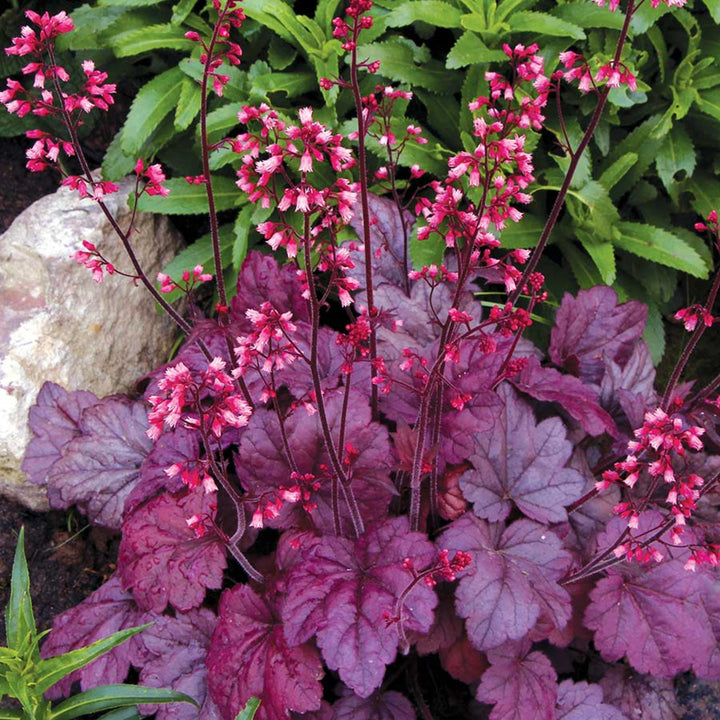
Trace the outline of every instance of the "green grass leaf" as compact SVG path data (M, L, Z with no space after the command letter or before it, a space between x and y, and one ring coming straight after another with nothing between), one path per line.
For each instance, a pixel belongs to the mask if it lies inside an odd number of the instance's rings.
M172 702L186 702L198 705L193 699L183 693L171 690L133 685L118 684L100 686L75 695L53 708L49 715L49 720L71 720L81 716L105 711L124 706L134 706L140 704L164 704Z
M27 641L31 643L37 634L30 592L30 581L24 546L24 527L22 527L19 534L14 559L11 580L10 600L5 610L6 634L9 649L19 651L26 646Z
M703 278L708 278L708 268L700 256L691 246L678 236L666 230L640 223L628 222L619 222L616 226L613 233L613 244L617 247L651 261L686 272L696 277Z

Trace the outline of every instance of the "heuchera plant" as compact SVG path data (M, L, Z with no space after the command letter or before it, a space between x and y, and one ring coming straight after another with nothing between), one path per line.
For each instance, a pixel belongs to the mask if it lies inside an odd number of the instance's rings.
M624 14L612 60L601 65L569 50L556 59L539 56L536 45L505 47L507 63L487 75L488 90L471 103L476 149L449 157L447 176L433 180L418 166L403 174L396 161L410 143L424 143L422 127L394 124L392 111L413 99L410 90L371 86L379 62L358 55L358 38L374 24L370 0L353 0L332 25L348 56L349 75L322 81L353 98L358 122L347 138L318 122L309 106L286 118L264 104L239 113L245 132L212 146L207 141L205 105L201 110L204 174L187 180L207 189L218 302L211 315L191 325L162 296L212 279L202 266L152 282L135 258L131 226L120 228L102 200L117 187L93 177L76 135L85 113L109 106L115 87L87 60L80 89L71 93L68 73L54 61L53 38L73 28L67 16L28 13L31 24L6 52L30 57L31 90L12 80L0 98L11 112L58 116L69 133L67 140L31 132L30 169L58 168L65 185L98 203L127 251L130 267L122 272L89 242L74 257L100 281L106 274L125 275L148 290L188 337L174 360L148 376L142 396L103 398L46 383L29 418L34 436L23 465L31 482L46 485L53 507L78 506L93 522L122 532L117 573L86 601L58 618L42 652L49 657L90 643L109 632L153 621L154 626L50 691L57 698L77 680L83 689L123 680L133 666L142 685L177 688L196 698L202 718L232 720L252 695L262 699L257 718L398 720L474 716L485 703L491 719L674 718L671 678L690 669L703 678L720 678L720 588L712 571L720 554L717 519L719 378L700 390L680 381L690 354L710 324L720 280L716 275L707 302L677 312L691 338L662 396L655 394L652 362L641 338L647 311L638 301L619 304L612 288L599 287L562 298L546 355L523 336L546 293L536 267L612 88L637 82L623 62L631 19L642 3L611 1L607 11ZM580 143L564 142L568 170L535 251L502 250L502 229L521 220L534 183L529 137L543 129L545 109L574 83L596 103ZM273 252L249 254L230 302L223 281L210 163L213 151L238 153L238 189L259 207L257 228ZM245 18L234 0L214 0L213 36L187 35L203 49L202 97L223 92L227 67L241 62L236 33ZM165 193L163 168L139 159L135 196ZM443 263L411 267L408 248L411 235L444 248ZM507 302L485 310L474 296L484 286L505 288ZM364 149L370 136L387 149L387 162L372 167ZM159 720L194 718L196 710L182 705L157 708ZM445 673L446 698L420 689L432 673ZM696 227L720 244L717 214Z

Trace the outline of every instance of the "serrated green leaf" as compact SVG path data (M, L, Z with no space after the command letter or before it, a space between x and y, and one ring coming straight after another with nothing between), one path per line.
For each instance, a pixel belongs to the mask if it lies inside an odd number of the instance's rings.
M604 284L608 285L612 285L616 277L616 268L614 246L609 242L596 242L591 234L578 230L577 235L583 247L592 260Z
M319 38L325 39L325 35L316 23L308 18L301 22L298 16L292 8L281 0L244 0L242 6L246 15L269 28L284 39L296 45L307 54L320 49L321 45ZM314 28L308 24L313 23Z
M636 10L633 15L630 25L630 32L634 35L642 35L664 15L669 11L669 5L661 3L658 7L652 7L650 3L642 3ZM677 10L677 8L672 9Z
M178 0L173 7L173 13L170 21L172 25L181 25L186 19L189 16L198 0Z
M605 170L597 180L606 190L610 191L625 175L637 163L638 155L633 152L623 154Z
M532 248L536 246L544 227L544 223L535 216L526 213L519 223L508 223L504 229L498 234L502 249L528 248Z
M60 680L80 668L84 667L135 635L141 632L153 623L149 623L144 625L119 631L88 646L73 650L61 655L45 659L38 662L37 671L37 678L35 686L39 693L43 693Z
M341 0L320 0L317 2L314 19L322 29L329 27L334 17L338 15L337 10Z
M449 94L459 91L461 84L461 77L457 73L449 72L437 61L430 59L426 49L418 47L411 41L404 38L394 37L390 39L358 47L358 56L372 58L381 62L379 73L385 77L412 86L418 86L437 93Z
M708 277L708 269L697 252L678 236L663 229L639 223L627 222L618 222L613 233L613 244L617 247L651 261L686 272L696 277L703 278Z
M696 103L697 107L703 112L720 121L720 88L714 88L712 89L703 90L697 94Z
M444 95L439 95L421 90L417 90L415 94L425 107L427 112L428 124L445 142L450 147L456 147L459 141L458 130L460 111L460 106L454 96Z
M186 130L192 123L198 115L200 111L201 101L201 90L197 83L189 78L184 78L182 85L180 95L174 118L174 127L179 132Z
M655 301L662 304L669 302L674 294L677 284L677 272L674 268L670 268L629 254L623 261L623 268L631 278L640 282L647 295Z
M130 111L123 127L121 146L123 152L128 155L137 155L143 144L166 116L175 109L179 99L185 75L178 67L173 67L154 78L141 88L132 104Z
M24 546L24 527L21 527L15 552L11 580L11 588L10 599L5 611L6 633L9 649L19 651L37 635L30 592L30 581Z
M297 50L291 45L285 42L275 35L272 39L268 48L268 61L274 70L281 71L286 69L294 61L297 56Z
M582 2L570 2L559 5L551 11L554 16L582 28L603 28L621 30L623 23L623 15L619 13L608 12L607 8L598 6L589 0Z
M14 709L8 708L0 708L0 720L23 720L23 715L22 711Z
M252 78L251 89L251 94L258 95L264 98L268 93L279 92L284 92L291 98L304 94L316 89L317 85L315 76L311 73L291 72L286 73L274 72Z
M487 63L501 61L506 58L504 52L488 48L478 36L472 32L466 30L458 39L448 54L446 60L446 67L450 69L454 69L476 64L481 63Z
M248 72L239 70L237 67L224 64L217 71L230 78L224 87L223 92L223 99L227 101L234 102L242 101L243 104L247 104L248 99L247 84ZM198 59L192 58L185 58L178 63L178 68L187 76L199 83L202 79L203 70L203 66ZM266 72L270 72L269 66Z
M704 5L708 10L713 20L716 24L720 24L720 0L703 0Z
M61 35L56 40L56 46L58 50L86 50L101 47L100 36L130 9L126 7L92 7L86 4L69 13L75 27L73 32Z
M595 266L585 253L581 251L570 242L562 240L557 242L557 246L561 251L564 259L569 266L581 289L587 289L602 284L602 279Z
M141 7L147 7L161 4L164 0L98 0L98 5L103 6L121 6L134 8Z
M170 215L203 214L208 213L208 205L205 185L191 185L182 178L174 178L163 184L171 191L167 197L142 195L138 201L138 210L145 212L151 212ZM243 197L232 178L219 176L212 179L216 211L232 209L243 201Z
M254 697L249 699L245 706L236 717L235 720L253 720L255 716L257 710L260 706L260 700Z
M225 134L229 130L239 125L237 115L246 103L240 102L232 102L224 105L208 113L207 120L207 129L209 135L220 133Z
M425 240L419 241L417 238L417 230L413 231L409 244L409 255L414 269L419 270L425 266L429 266L432 264L441 265L446 248L445 243L441 237L434 235Z
M547 35L561 37L569 37L578 40L586 39L586 35L581 27L573 23L545 13L530 11L521 11L511 15L509 22L513 32L531 32L537 35Z
M185 702L197 705L195 701L186 694L168 689L146 687L134 685L117 684L100 686L78 694L54 707L49 715L49 720L70 720L85 715L101 712L123 706L135 706L139 704L164 704L172 702Z
M694 145L688 134L681 125L676 125L665 137L657 152L656 166L658 174L665 187L671 194L678 182L692 176L696 163L696 157ZM683 177L678 177L678 173L684 173Z
M694 198L691 204L694 209L704 220L712 210L717 210L720 203L720 181L713 177L705 173L700 173L696 172L687 184L687 188L692 194Z
M162 272L175 280L179 280L185 270L191 269L198 265L202 265L208 272L214 273L214 256L211 236L209 232L184 249L163 268ZM233 225L228 224L221 226L218 231L221 259L224 268L231 263L231 255L235 237ZM184 296L181 291L176 290L164 296L167 301L171 303Z
M239 272L247 254L249 234L253 226L253 216L256 208L252 205L246 205L240 212L237 217L234 226L234 240L232 250L232 264L235 270Z
M411 0L400 4L386 16L385 21L389 27L404 27L418 21L423 22L435 27L454 28L460 27L461 11L449 3L441 0Z
M566 206L578 229L582 228L586 232L591 233L596 241L612 239L612 229L619 217L617 210L611 200L607 190L598 181L591 181L582 187L575 190L571 190L567 197Z
M112 46L117 57L127 57L158 49L168 49L190 51L195 45L184 36L184 29L170 24L157 24L151 26L133 30L115 36L112 41Z

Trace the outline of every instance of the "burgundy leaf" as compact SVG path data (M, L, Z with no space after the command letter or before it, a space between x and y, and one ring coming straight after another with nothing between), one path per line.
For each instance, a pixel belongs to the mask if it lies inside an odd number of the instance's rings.
M257 309L265 302L270 301L279 312L292 311L294 321L308 321L307 303L302 296L302 288L293 263L280 266L273 256L253 251L248 253L238 276L237 285L237 293L231 301L230 311L233 326L237 325L240 333L248 333L254 328L244 313L249 309Z
M670 560L635 575L611 570L609 576L601 579L590 595L591 601L585 615L585 625L595 632L594 643L606 661L615 661L625 656L637 671L650 673L657 677L670 677L693 668L702 669L716 646L700 598L700 576L684 571L682 560Z
M476 696L479 701L496 705L490 714L490 720L556 720L555 709L558 692L556 673L547 657L540 652L529 652L531 644L526 641L509 643L489 652L490 667L483 675Z
M98 398L92 393L81 390L69 392L55 383L45 382L39 391L35 404L30 408L28 424L33 436L26 449L22 467L29 482L40 485L46 484L49 471L55 462L60 458L62 449L71 440L81 434L79 427L80 417L84 409L98 402Z
M616 708L603 702L603 691L600 686L583 682L575 683L571 680L566 680L558 685L557 712L554 720L629 720L624 714Z
M154 615L140 610L131 595L122 588L119 576L116 574L81 603L58 616L54 620L51 632L43 644L41 653L44 658L53 657L91 644L121 630L139 626L157 619ZM99 685L125 682L131 665L141 665L146 655L141 634L131 638L96 660L57 683L47 694L51 700L70 694L72 684L79 679L82 691Z
M63 449L62 457L54 463L48 476L48 498L53 507L67 508L76 503L86 512L91 523L114 529L120 529L125 500L140 479L140 467L154 445L145 433L148 427L145 405L122 396L110 396L82 411L79 426L82 434L69 442Z
M559 418L548 418L537 424L531 406L519 399L508 384L503 384L497 391L504 402L504 408L497 414L493 431L475 433L475 452L468 458L474 468L465 473L460 480L460 486L466 499L474 504L473 510L477 516L494 521L504 520L509 514L513 503L527 516L541 522L560 522L567 519L565 508L582 495L585 482L579 472L565 466L571 455L572 445L566 438L564 425Z
M397 692L392 691L384 693L375 693L366 699L355 695L349 695L336 702L333 706L333 720L416 720L416 715L412 705L407 698Z
M452 646L464 633L464 622L455 611L454 602L454 595L452 585L445 583L438 585L437 591L439 601L435 611L433 623L429 631L425 634L411 633L410 638L414 645L418 654L422 656L438 652L442 649Z
M572 417L579 422L583 429L591 435L596 436L607 433L613 436L617 435L617 429L611 416L599 405L597 392L572 375L563 374L554 369L542 367L536 358L530 358L525 368L515 377L511 381L519 391L539 401L557 403Z
M177 427L173 432L164 432L155 443L152 449L141 465L140 472L140 481L134 487L126 499L124 509L126 513L132 511L145 500L163 490L171 492L177 492L183 489L184 485L179 475L171 478L164 471L173 464L178 463L197 461L200 455L199 442L199 434L195 431Z
M438 654L442 667L450 676L469 685L478 682L488 667L488 663L484 654L474 648L465 632L450 646L440 650Z
M556 583L564 574L571 560L570 554L563 550L559 538L543 526L528 520L518 520L505 529L503 524L489 524L467 512L463 517L453 522L440 537L439 545L448 548L452 553L460 550L472 553L473 561L460 579L456 592L456 607L460 616L465 618L468 636L478 650L490 650L510 640L518 640L527 634L542 616L548 624L556 628L563 628L570 618L570 605L568 593Z
M226 559L224 543L208 524L212 515L211 498L199 490L180 495L164 494L156 497L126 516L123 526L123 535L119 551L118 564L124 586L132 591L140 607L159 613L164 611L169 601L181 613L202 605L206 589L221 588ZM195 515L205 519L206 534L199 538L186 522Z
M322 694L321 679L324 673L319 654L315 647L306 643L292 648L285 640L281 623L275 609L246 585L238 585L223 594L220 601L218 625L213 635L207 658L209 692L226 720L232 720L250 697L258 697L262 701L255 720L281 720L290 717L290 711L306 712L320 709Z
M412 574L403 567L403 560L410 558L418 570L427 567L435 558L435 550L424 534L409 531L407 518L397 517L369 529L356 542L333 536L312 539L303 550L305 561L293 567L288 576L289 591L282 608L286 636L292 645L303 643L315 635L327 666L340 673L341 679L361 697L369 697L381 684L386 666L395 659L400 638L398 624L387 620L395 615L398 599L412 584ZM402 630L426 633L431 628L437 596L425 583L417 583L408 594L400 610Z
M678 720L686 714L677 701L672 680L637 674L626 666L610 667L600 682L604 692L605 700L621 710L627 718L647 720Z
M393 464L387 428L371 421L370 407L364 397L352 390L350 396L345 435L345 444L350 443L358 453L350 467L352 486L364 519L369 520L385 515L395 490L389 479ZM286 528L312 524L323 532L334 532L334 521L332 508L332 488L327 469L331 464L326 450L318 414L311 415L302 407L298 407L285 422L285 430L298 472L302 475L312 473L321 483L320 489L312 495L312 501L318 505L309 516L300 504L285 504L279 518L267 524L273 527ZM290 479L293 468L286 456L277 415L273 411L257 410L242 436L235 461L236 470L243 487L260 502L260 498L273 495L281 485L287 487L293 483ZM326 396L325 404L332 437L338 440L342 415L342 395ZM350 518L346 503L341 494L340 507L342 526L346 531L351 529Z
M162 616L142 634L141 640L149 658L143 665L140 674L139 684L150 687L171 689L187 694L198 703L200 720L220 720L220 713L207 692L207 672L205 661L208 647L218 619L210 610L199 608L174 617ZM198 720L198 709L187 702L141 707L143 714L157 713L156 720Z
M616 292L608 286L599 286L586 290L581 290L575 298L566 293L556 314L555 325L552 330L549 354L553 362L587 382L600 383L605 371L605 360L613 361L622 366L627 362L643 332L647 316L647 308L641 302L631 301L618 305Z

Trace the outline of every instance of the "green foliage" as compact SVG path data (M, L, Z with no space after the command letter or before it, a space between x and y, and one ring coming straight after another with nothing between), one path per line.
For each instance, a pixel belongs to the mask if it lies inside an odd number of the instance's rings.
M712 261L701 241L688 235L696 214L708 215L720 196L719 164L711 164L720 147L720 72L714 59L720 56L718 0L695 0L693 7L672 9L644 3L630 25L631 42L621 59L639 78L638 92L611 91L605 114L577 169L565 210L551 237L550 259L544 262L551 298L559 299L572 276L581 288L593 282L609 282L622 294L623 284L637 289L637 298L650 304L657 338L660 318L674 309L678 272L706 277ZM382 62L377 76L363 75L363 92L371 92L376 83L399 85L414 90L415 98L396 122L399 131L409 122L422 125L430 143L409 147L400 164L418 163L429 172L441 176L450 153L475 148L471 119L465 104L488 90L483 74L489 69L502 71L506 60L502 44L539 42L549 72L557 68L557 54L566 49L608 61L622 24L622 15L583 0L378 0L373 10L374 26L362 34L358 57ZM207 36L213 19L209 0L94 0L71 13L77 30L62 39L64 51L101 51L139 85L128 118L107 152L102 171L108 180L130 172L138 155L164 163L177 176L199 173L199 49L183 37L190 28ZM292 122L297 108L311 104L327 123L346 133L353 128L354 105L347 90L321 90L319 78L341 76L347 69L347 55L332 34L331 18L343 12L340 0L319 0L309 16L296 11L292 0L244 0L247 21L236 38L248 59L240 68L222 68L231 78L221 99L210 93L208 123L210 141L215 143L234 132L241 105L269 101ZM554 104L546 109L548 130L534 148L538 189L524 221L500 234L507 247L532 247L536 243L569 161L557 147L565 138ZM234 240L224 247L228 266L238 267L248 247L260 241L252 229L255 212L242 206L233 182L240 159L226 148L213 153L212 164L219 208L240 212L230 223ZM174 180L169 199L142 197L140 208L172 214L204 213L203 188ZM594 97L564 83L562 97L565 132L575 148L595 106ZM413 262L438 257L438 247L413 242ZM385 161L385 149L370 140L370 171ZM20 124L0 125L0 134L20 132ZM661 281L665 292L652 291Z
M76 670L83 667L145 629L148 625L123 630L90 645L52 658L41 659L38 643L46 633L38 634L33 614L29 575L24 548L24 529L20 530L12 574L10 600L5 610L6 628L8 647L0 647L0 701L6 696L17 699L23 710L2 710L0 716L9 720L69 720L86 715L123 708L134 708L139 704L182 702L196 703L189 696L175 691L124 684L101 686L78 694L54 706L44 698L44 693L53 685Z

